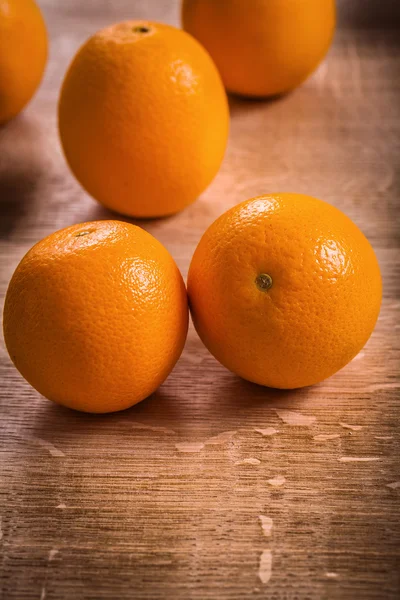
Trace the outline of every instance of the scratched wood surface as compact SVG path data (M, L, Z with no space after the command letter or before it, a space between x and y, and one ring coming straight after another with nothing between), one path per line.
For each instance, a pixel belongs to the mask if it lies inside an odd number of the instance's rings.
M400 597L399 340L399 213L400 91L399 82L400 14L398 2L342 1L339 16L340 26L327 60L303 87L278 101L259 102L231 99L232 124L228 151L220 173L201 199L177 217L141 224L168 247L185 276L192 253L204 229L224 210L241 200L268 191L298 191L321 197L341 208L363 229L376 250L383 271L384 297L380 319L371 340L354 361L331 379L309 389L281 393L246 383L228 372L209 355L191 328L182 358L165 384L150 398L127 412L106 416L83 415L51 405L27 385L11 365L2 343L0 361L0 441L1 445L0 514L0 596L5 599L241 599L246 597L280 599L396 599ZM64 163L56 131L55 107L62 75L79 44L95 30L118 19L146 17L178 24L178 2L171 1L41 0L51 37L51 55L43 85L25 113L0 130L1 296L18 261L33 243L56 229L82 221L112 217L81 190Z

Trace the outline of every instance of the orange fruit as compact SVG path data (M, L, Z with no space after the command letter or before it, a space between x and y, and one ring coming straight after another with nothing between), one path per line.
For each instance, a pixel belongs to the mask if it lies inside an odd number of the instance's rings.
M262 196L244 202L227 211L210 226L201 239L191 262L188 278L188 293L193 320L198 333L207 348L224 366L246 379L262 385L279 388L295 388L314 384L330 376L343 367L359 352L370 336L379 314L382 290L379 266L372 247L357 226L338 209L320 200L300 194L280 193Z
M1 0L0 5L0 125L14 117L22 110L32 97L42 78L47 58L47 49L48 45L46 27L41 13L34 0Z
M111 26L95 34L79 50L66 74L59 101L59 129L64 152L71 169L83 187L96 199L110 209L123 214L138 217L154 217L176 213L191 203L209 184L219 169L227 143L229 114L225 91L216 67L203 47L188 34L171 26L147 21L128 21Z
M197 38L210 53L219 69L226 87L230 92L242 95L258 97L275 95L290 91L304 81L314 70L326 54L331 43L335 26L335 0L183 0L182 17L184 29Z
M146 398L165 380L181 354L186 338L188 322L187 296L182 277L171 255L153 236L135 225L115 221L97 221L71 226L56 232L36 244L20 262L9 284L4 309L4 337L9 354L18 370L33 387L49 399L65 406L87 412L102 413L125 409Z

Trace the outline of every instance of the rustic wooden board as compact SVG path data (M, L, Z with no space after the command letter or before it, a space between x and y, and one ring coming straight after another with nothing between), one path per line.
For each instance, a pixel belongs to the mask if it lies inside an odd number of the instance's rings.
M191 207L176 217L142 224L168 247L185 276L192 252L204 229L224 210L239 201L267 191L298 191L321 197L341 208L363 229L377 251L384 277L384 301L376 331L364 350L343 371L320 385L294 392L278 392L251 385L230 374L209 355L191 328L184 354L171 376L155 395L127 412L106 416L88 416L65 410L45 401L26 384L11 365L2 344L0 357L1 403L0 596L5 599L241 599L246 597L280 599L396 599L400 596L399 343L399 201L400 101L399 74L400 14L398 1L342 0L339 30L328 58L304 87L278 101L258 102L231 99L232 125L228 151L221 171L206 193ZM56 132L55 106L62 75L77 46L95 30L111 22L137 16L178 23L178 2L150 0L41 0L51 37L51 56L43 86L25 113L0 130L1 295L19 259L34 242L56 229L81 221L112 217L82 191L65 166Z

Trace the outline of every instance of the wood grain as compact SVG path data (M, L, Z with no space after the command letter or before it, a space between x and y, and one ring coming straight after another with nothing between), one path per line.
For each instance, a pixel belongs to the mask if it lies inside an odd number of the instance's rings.
M231 98L232 125L228 151L220 173L205 194L190 208L173 218L140 223L168 247L185 276L193 250L205 228L224 210L241 200L268 191L298 191L321 197L343 209L365 232L378 254L384 278L384 301L376 331L362 353L338 374L320 385L294 392L280 392L251 385L230 374L209 355L191 328L184 354L166 383L152 397L125 413L99 417L75 413L48 403L29 387L12 366L2 344L0 359L0 438L1 442L0 533L0 596L5 599L240 599L249 597L279 600L364 599L396 599L400 596L399 341L399 201L400 99L399 76L400 22L399 2L349 1L340 3L340 26L328 58L304 86L280 100L260 103ZM1 296L20 258L34 242L56 229L73 223L112 216L84 193L66 168L57 138L55 109L61 78L76 48L91 32L111 22L140 16L178 24L178 3L174 1L41 0L51 37L50 60L43 85L25 113L0 130Z

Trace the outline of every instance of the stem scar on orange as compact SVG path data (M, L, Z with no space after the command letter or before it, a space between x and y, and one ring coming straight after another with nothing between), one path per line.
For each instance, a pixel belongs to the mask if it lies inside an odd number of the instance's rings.
M382 293L380 269L372 247L358 227L338 209L320 200L301 194L277 193L258 197L239 204L222 215L205 232L194 253L188 274L188 291L193 322L200 337L208 349L224 366L246 379L262 385L279 388L295 388L314 384L332 375L347 364L361 349L371 335L379 314Z
M18 370L33 387L49 399L68 407L87 412L102 413L116 411L130 407L153 393L169 374L181 354L186 338L188 323L187 295L182 277L171 255L154 237L139 227L116 221L99 221L75 225L56 232L36 244L20 262L9 284L4 309L4 337L9 354Z

